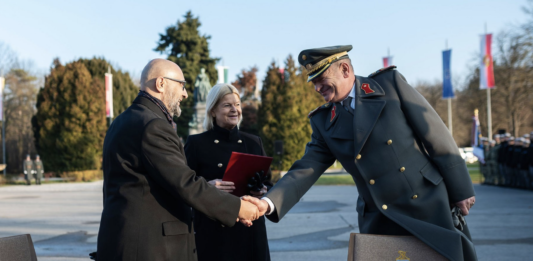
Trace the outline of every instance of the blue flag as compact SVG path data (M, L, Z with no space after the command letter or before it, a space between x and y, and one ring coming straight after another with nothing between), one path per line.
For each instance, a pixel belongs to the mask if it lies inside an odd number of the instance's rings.
M451 65L451 49L443 51L443 94L442 98L444 99L455 98L452 85L451 78L450 63Z

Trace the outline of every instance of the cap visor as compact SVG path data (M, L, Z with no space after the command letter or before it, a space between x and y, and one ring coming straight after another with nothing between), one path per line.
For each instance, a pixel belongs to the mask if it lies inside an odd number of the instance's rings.
M323 67L323 68L312 74L309 74L308 77L307 82L313 81L312 80L320 75L331 66L331 64L327 64L327 65Z

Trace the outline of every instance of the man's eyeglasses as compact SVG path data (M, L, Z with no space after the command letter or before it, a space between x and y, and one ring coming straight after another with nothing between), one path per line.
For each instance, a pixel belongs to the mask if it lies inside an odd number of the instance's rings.
M186 90L185 85L186 87L186 81L180 80L175 79L167 77L163 77L163 78L177 82L181 83L183 88L183 92L184 91Z

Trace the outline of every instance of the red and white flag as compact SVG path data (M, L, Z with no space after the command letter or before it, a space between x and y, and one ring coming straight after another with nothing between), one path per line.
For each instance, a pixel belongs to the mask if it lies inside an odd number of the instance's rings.
M384 68L388 67L392 65L392 56L387 56L389 57L383 57L383 66Z
M106 73L105 76L105 84L106 112L106 117L113 118L113 99L112 74L110 73Z
M480 89L491 89L495 87L495 84L493 68L493 60L491 52L492 34L486 34L481 36L480 63Z

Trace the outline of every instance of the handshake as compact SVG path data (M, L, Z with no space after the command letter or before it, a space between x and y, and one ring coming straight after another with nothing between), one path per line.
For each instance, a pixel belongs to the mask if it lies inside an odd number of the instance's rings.
M255 221L266 213L270 211L270 207L268 203L264 200L259 199L255 197L249 196L242 196L241 199L241 204L237 220L237 222L241 222L243 224L248 227L252 226L252 221Z

